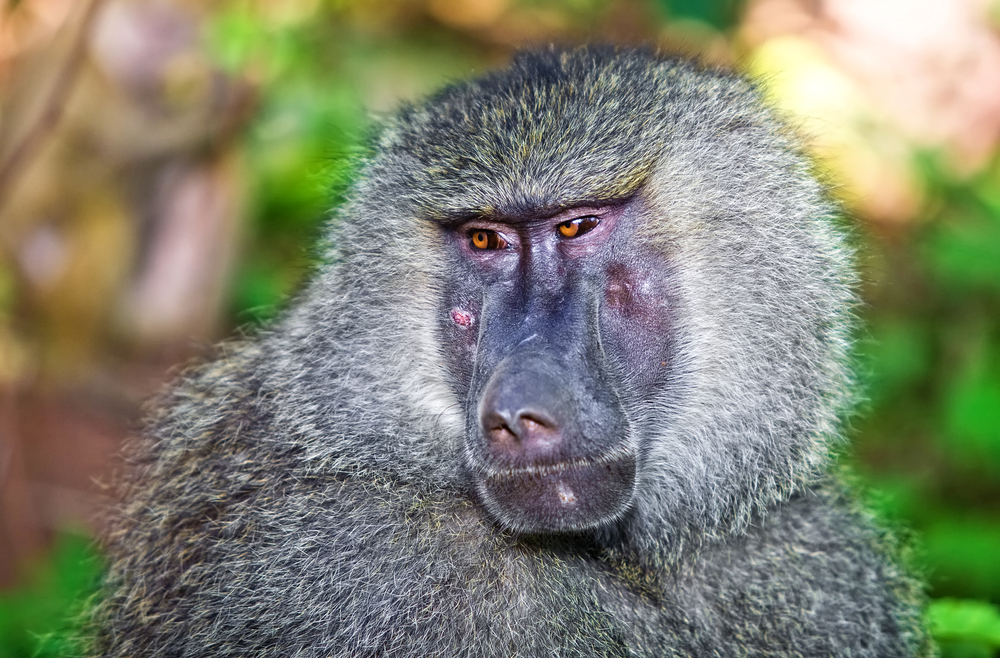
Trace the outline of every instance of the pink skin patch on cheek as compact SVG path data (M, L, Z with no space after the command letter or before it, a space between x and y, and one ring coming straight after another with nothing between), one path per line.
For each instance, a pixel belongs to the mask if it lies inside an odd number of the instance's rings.
M473 321L473 316L466 312L456 308L451 311L451 317L455 325L461 328L466 329L472 325Z

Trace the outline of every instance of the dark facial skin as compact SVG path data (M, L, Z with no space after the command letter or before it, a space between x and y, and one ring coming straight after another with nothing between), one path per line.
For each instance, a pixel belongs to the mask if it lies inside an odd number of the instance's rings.
M523 532L554 532L580 530L612 522L628 510L636 481L641 449L628 413L664 385L669 364L669 314L667 272L663 256L646 251L636 231L642 204L634 199L624 204L581 206L547 216L477 218L455 224L446 230L460 274L446 293L442 321L445 352L451 364L456 392L467 399L466 459L480 497L489 511L504 525Z

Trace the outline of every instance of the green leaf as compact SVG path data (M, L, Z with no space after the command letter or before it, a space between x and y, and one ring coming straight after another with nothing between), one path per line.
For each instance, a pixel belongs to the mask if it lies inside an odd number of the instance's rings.
M1000 648L1000 608L984 601L963 599L944 598L931 602L928 611L928 617L932 633L937 640L959 640L976 642L992 648Z
M885 319L872 327L872 339L862 342L863 357L871 373L867 389L875 406L893 394L916 382L920 381L929 373L931 362L931 342L926 328L907 319Z
M70 655L74 647L74 630L79 622L85 598L96 590L103 568L88 539L79 535L66 534L59 537L48 562L38 564L31 570L25 583L19 587L0 594L0 658L44 658Z
M975 207L964 203L961 208L955 208L940 219L929 236L927 244L927 258L934 273L946 284L957 289L971 287L1000 292L1000 212L987 211L983 206ZM979 201L988 201L981 196Z
M986 466L1000 469L1000 361L991 345L987 346L973 354L947 390L945 402L945 426L947 433L945 439L948 449L964 460L987 460Z
M943 593L974 597L990 597L1000 589L1000 532L993 515L984 512L975 514L953 508L947 513L939 513L936 520L923 527L923 552L930 571L933 588Z

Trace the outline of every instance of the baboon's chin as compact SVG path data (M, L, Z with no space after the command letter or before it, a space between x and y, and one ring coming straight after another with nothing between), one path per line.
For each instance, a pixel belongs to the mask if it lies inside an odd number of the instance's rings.
M527 533L547 533L577 531L596 527L610 522L620 517L630 506L636 482L636 460L634 454L627 453L589 463L567 463L502 471L495 471L477 475L477 488L486 507L500 523L516 531Z

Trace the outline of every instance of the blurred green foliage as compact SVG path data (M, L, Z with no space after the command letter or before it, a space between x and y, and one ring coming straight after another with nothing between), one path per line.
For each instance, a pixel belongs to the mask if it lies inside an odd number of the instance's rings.
M708 3L703 0L657 0L657 4L662 8L671 19L697 21L721 30L730 29L737 24L743 3L738 0L716 0Z
M871 334L862 343L862 357L867 365L869 405L855 432L856 468L875 490L880 511L893 521L915 530L933 601L929 615L945 656L992 656L999 652L1000 613L995 605L1000 599L1000 287L1000 162L967 181L956 179L930 155L921 162L927 201L918 225L894 234L873 235L869 243L866 275L875 280L865 316Z
M231 10L216 17L209 26L209 42L222 66L237 71L251 71L259 77L260 93L259 110L245 143L251 190L249 226L251 234L232 292L232 309L239 321L261 321L272 315L280 302L292 293L312 261L306 249L318 236L318 229L343 188L350 165L349 151L359 140L356 130L364 123L360 100L336 50L344 44L316 21L274 29L245 11Z
M981 601L941 599L932 603L928 613L930 627L940 645L944 655L957 658L990 657L1000 650L1000 611L997 607Z
M30 569L22 587L0 594L0 658L56 658L74 654L73 633L83 613L87 599L96 591L103 566L89 539L79 534L64 534L57 540L54 550L45 562L40 562Z
M234 285L231 308L238 323L267 320L293 292L318 257L312 248L350 180L356 153L363 148L373 116L366 115L365 108L386 102L394 108L402 97L421 94L452 80L467 77L478 58L461 42L432 29L418 29L406 34L366 35L350 24L349 3L333 3L311 20L275 26L238 4L214 17L209 26L209 44L222 66L253 76L260 89L259 110L245 143L251 190L249 225L251 233Z

